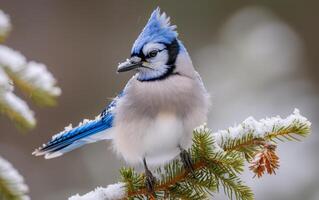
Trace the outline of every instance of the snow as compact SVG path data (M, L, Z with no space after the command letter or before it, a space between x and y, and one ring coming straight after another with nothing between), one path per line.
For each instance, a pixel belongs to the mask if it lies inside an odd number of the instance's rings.
M11 92L3 92L5 93L0 93L0 101L18 113L29 122L32 126L35 125L36 121L34 117L34 114L32 110L30 110L28 106L25 101L24 101L17 96Z
M16 112L20 115L26 120L27 120L29 124L34 125L36 121L34 117L34 114L30 109L26 103L26 102L21 99L13 93L14 87L13 88L13 83L12 81L1 67L0 68L0 100L3 104ZM12 65L14 70L21 69L21 67L25 62L25 58L20 54L16 52L15 52L7 47L0 45L0 66L2 65L7 66Z
M23 178L19 173L8 161L4 159L0 156L0 182L4 182L9 184L6 185L9 186L10 191L16 195L20 196L22 200L29 200L30 198L26 195L24 194L27 193L29 191L28 186L24 183L24 179Z
M207 127L207 123L204 123L193 130L196 132L211 132L211 130Z
M0 69L0 93L3 92L13 91L13 85L12 81L7 75L1 67Z
M82 196L78 195L78 194L71 197L67 200L115 200L124 198L126 194L125 183L120 182L118 183L109 185L105 188L99 187L92 191Z
M10 48L6 46L2 45L0 45L0 66L9 68L11 71L15 72L19 71L25 67L26 63L26 59L21 53Z
M130 64L131 64L131 60L127 59L126 60L126 61L118 64L118 70L119 70L124 67Z
M33 86L42 90L54 96L59 96L61 93L61 89L56 86L56 80L53 76L47 69L47 68L44 64L31 61L27 63L26 58L20 53L4 45L0 45L0 66L7 68L18 75L18 77L27 82Z
M56 80L53 76L47 69L46 65L32 61L30 61L23 70L19 72L20 78L30 83L35 87L40 89L54 96L58 96L62 93L60 88L55 86L57 81Z
M237 138L243 136L244 134L251 133L255 134L257 136L264 136L269 133L278 128L283 128L288 127L296 123L306 124L308 126L312 125L305 117L300 114L299 110L295 108L292 114L285 118L281 118L280 116L262 119L258 121L253 118L254 117L249 117L240 124L231 127L226 130L222 130L212 133L217 141L214 145L214 151L219 152L223 150L219 145L225 137ZM120 182L118 183L109 185L105 188L99 187L92 191L82 196L81 197L78 193L67 200L112 200L121 199L125 198L126 192L125 187L125 183ZM193 130L196 132L202 132L211 133L211 130L208 128L206 123Z
M60 137L65 133L73 129L73 127L71 123L67 126L63 128L65 129L59 133L56 134L52 136L52 140L54 140ZM43 148L45 145L46 144L43 144Z
M71 122L67 127L64 128L64 131L69 131L73 129L72 126Z
M1 10L0 11L0 37L3 36L5 36L11 29L10 17Z
M212 133L211 129L207 127L207 123L203 123L203 124L195 128L194 131L198 133ZM213 144L213 151L217 153L219 152L223 152L224 150L220 147L219 143L215 142Z
M262 119L258 121L253 118L254 117L249 117L240 124L229 128L226 130L220 130L214 133L213 133L215 137L218 144L220 144L223 138L228 137L233 138L231 139L238 138L239 138L245 134L249 133L253 133L256 136L260 136L260 137L264 136L268 133L272 132L275 128L283 127L287 127L297 122L307 124L308 127L312 124L305 117L300 114L299 110L295 108L293 114L289 115L288 117L283 119L279 116L268 118Z
M96 121L100 120L100 116L98 116L100 115L96 116L94 120L84 119L80 122L79 122L78 126L74 127L72 126L74 125L70 124L66 127L65 126L64 130L52 136L52 140L54 140L62 136L66 133L74 128L76 128L84 125L90 122Z
M0 101L6 106L13 110L19 114L33 126L35 123L34 113L30 110L26 102L21 99L13 93L14 88L13 83L9 76L6 73L6 69L13 73L21 80L25 81L35 89L39 89L45 92L49 95L55 96L59 96L61 93L61 89L56 86L56 80L53 76L47 69L47 67L43 64L32 61L27 63L26 58L20 53L4 45L0 45ZM0 30L1 28L1 18L0 20ZM1 17L1 9L0 11L0 19Z

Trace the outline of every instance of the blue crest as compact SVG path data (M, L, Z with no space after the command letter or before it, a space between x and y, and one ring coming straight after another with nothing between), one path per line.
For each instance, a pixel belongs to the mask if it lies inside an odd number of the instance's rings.
M170 18L166 16L166 14L164 11L161 15L159 7L158 8L154 10L149 19L143 30L140 34L137 39L134 43L132 49L132 54L138 54L144 45L149 42L154 42L154 43L158 42L170 44L178 35L179 34L175 31L176 27L175 25L170 25Z

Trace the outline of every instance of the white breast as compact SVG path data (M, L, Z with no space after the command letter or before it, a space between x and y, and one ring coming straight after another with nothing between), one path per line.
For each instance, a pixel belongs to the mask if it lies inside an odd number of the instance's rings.
M161 164L166 161L170 160L175 157L178 153L178 147L184 132L184 128L182 119L179 119L174 113L164 112L158 114L155 119L149 120L151 119L134 120L130 123L122 126L122 125L115 127L116 134L114 136L114 146L117 152L121 154L126 161L132 164L136 164L141 163L142 159L145 157L150 165L154 165Z
M115 151L131 164L137 164L142 163L142 160L145 156L148 164L162 164L178 155L179 151L179 145L185 148L190 146L192 139L192 130L197 126L206 121L208 109L208 96L198 79L192 79L188 77L175 75L161 81L148 82L144 83L133 79L128 87L126 87L125 94L119 101L115 111L115 115L113 143Z

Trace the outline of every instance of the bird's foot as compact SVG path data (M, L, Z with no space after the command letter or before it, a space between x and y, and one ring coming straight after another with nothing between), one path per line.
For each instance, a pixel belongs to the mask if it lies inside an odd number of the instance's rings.
M145 172L145 186L149 194L151 194L154 198L155 196L155 190L156 178L155 178L150 170L146 169Z
M181 149L180 156L182 162L184 167L187 171L189 171L193 173L194 171L193 160L192 162L191 156L185 149Z

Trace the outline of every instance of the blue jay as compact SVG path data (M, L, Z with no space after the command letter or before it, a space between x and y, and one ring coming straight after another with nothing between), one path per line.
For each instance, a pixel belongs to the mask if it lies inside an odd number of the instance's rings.
M128 82L123 91L93 120L86 120L75 127L66 127L65 130L52 137L50 141L34 151L34 155L39 156L44 155L46 159L54 158L86 144L102 140L111 140L115 151L131 165L144 164L147 188L152 192L155 179L147 166L162 165L174 158L179 154L184 165L188 169L193 169L190 157L185 149L190 148L192 141L192 132L194 128L206 121L209 104L209 96L198 73L194 69L191 59L185 47L177 37L176 26L170 25L170 19L157 8L151 15L146 25L134 43L131 52L131 57L119 65L117 70L119 73L134 70L135 74Z

